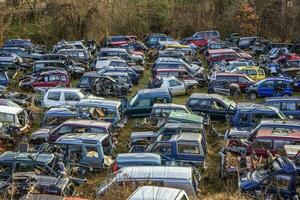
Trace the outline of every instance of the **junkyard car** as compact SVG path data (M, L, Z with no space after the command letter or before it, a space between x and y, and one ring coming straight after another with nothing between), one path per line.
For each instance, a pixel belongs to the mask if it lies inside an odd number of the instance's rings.
M51 107L60 106L74 106L81 100L86 96L80 91L82 90L75 88L51 88L53 89L49 89L45 94L43 100L43 106L47 108Z
M169 90L165 89L142 89L144 90L139 90L135 96L129 100L127 100L124 102L122 102L125 114L129 116L149 116L151 112L152 108L155 103L171 103L172 101L172 96Z
M185 191L180 189L169 188L165 187L149 186L141 186L133 193L131 195L128 199L129 200L138 200L142 198L144 200L151 200L155 198L155 199L160 200L164 199L173 200L189 200L189 199Z
M187 164L191 164L195 166L199 166L204 167L205 163L206 151L206 141L202 134L196 133L187 133L183 132L177 135L173 135L169 140L164 140L163 136L158 136L157 140L148 147L147 152L157 153L166 157L174 161L183 165Z
M102 76L97 78L92 82L91 86L91 90L93 94L102 96L106 97L107 96L113 96L122 97L126 96L129 91L131 86L128 84L123 80L117 81L114 79L108 76Z
M160 78L162 77L156 77L156 79L162 79L160 80L152 80L155 82L161 82L161 84L149 84L151 85L155 85L156 87L152 87L152 88L156 88L158 86L159 86L158 88L165 88L169 89L172 95L172 96L183 95L191 92L197 87L198 83L197 81L193 80L191 80L181 81L176 78L172 76L170 77L166 77Z
M259 67L251 66L249 67L238 67L231 71L233 73L242 73L247 74L247 76L251 78L251 79L255 81L259 81L265 79L266 77L264 70Z
M265 100L265 104L271 106L273 106L277 108L283 113L287 116L291 116L296 119L300 119L300 98L298 97L283 97L285 98L279 97L273 97L271 98L266 98Z
M219 95L213 94L193 93L188 99L186 105L186 106L194 112L199 114L203 113L210 116L210 119L214 121L222 121L226 120L226 116L229 115L233 114L234 111L236 106L236 103L226 98Z
M92 120L72 120L72 119L64 122L58 126L52 129L43 128L38 130L31 135L31 140L42 140L51 142L55 142L60 136L70 133L92 133L107 134L111 135L112 134L112 130L111 123L107 122L99 122Z
M18 107L4 106L0 106L0 122L4 124L5 126L9 127L11 127L9 126L18 128L20 132L27 132L31 125L28 114L27 113L25 109Z
M263 119L281 119L283 120L288 118L277 108L272 106L267 106L259 104L251 103L238 103L230 121L232 126L238 128L249 128L254 127Z
M200 179L200 175L195 172L192 167L183 167L149 166L137 166L133 167L125 167L121 169L117 172L116 177L108 184L104 186L99 188L98 195L102 194L111 188L112 190L114 184L134 183L145 184L148 182L155 183L159 184L166 187L179 188L184 190L188 195L192 197L196 197L198 193L198 182Z
M69 87L71 83L71 81L66 71L54 70L53 71L45 72L40 73L32 82L31 85L33 89L40 88L48 88L60 86L63 87Z
M280 78L267 78L265 79L260 81L253 85L248 88L247 93L250 99L254 100L258 97L264 97L283 96L292 96L293 92L293 87L292 85L293 81L292 79Z
M135 63L143 65L144 63L145 62L143 57L139 55L131 54L131 53L126 51L126 49L118 48L101 48L99 52L98 51L98 56L101 57L112 57L117 56L127 61L128 62Z
M72 162L84 165L91 167L94 171L98 171L108 166L112 165L112 160L107 156L111 155L113 150L111 138L110 138L109 134L89 133L70 133L60 137L56 140L55 145L50 149L53 151L58 151L63 154L65 162Z
M7 71L4 71L0 70L0 85L3 86L9 86L7 85L11 82L10 81L9 75Z

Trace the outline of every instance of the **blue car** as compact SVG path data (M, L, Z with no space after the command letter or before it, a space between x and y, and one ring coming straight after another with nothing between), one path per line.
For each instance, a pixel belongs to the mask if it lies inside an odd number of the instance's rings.
M267 78L260 81L251 86L250 87L246 92L250 99L254 100L258 97L265 97L284 96L292 96L293 94L293 81L292 79L273 77L275 78Z
M283 113L287 116L291 116L296 119L300 119L300 97L284 97L286 98L278 97L272 97L270 98L266 98L264 104L276 107Z
M10 80L7 72L3 71L0 71L0 85L3 86L7 86L9 84Z

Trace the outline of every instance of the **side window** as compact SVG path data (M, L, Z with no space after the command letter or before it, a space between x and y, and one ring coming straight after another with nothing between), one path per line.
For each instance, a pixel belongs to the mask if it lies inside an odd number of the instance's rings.
M73 132L73 127L71 126L63 126L59 128L60 129L55 130L54 134L57 135L63 135L64 134Z
M246 74L251 76L252 75L257 75L257 71L255 70L247 70Z
M189 144L179 143L178 146L178 153L185 154L200 154L200 150L199 145L192 144L194 145Z
M172 153L172 147L171 143L157 143L154 147L152 152L153 152L164 155L171 155Z
M198 104L200 108L203 108L210 109L211 103L211 101L209 100L200 100Z
M239 121L241 124L248 123L249 119L249 114L247 113L241 113L239 117Z
M59 101L60 97L60 94L62 93L58 92L50 92L47 97L48 100Z
M58 75L54 74L51 74L49 77L49 81L59 81L60 80Z
M275 107L279 109L281 109L281 103L279 102L273 102L271 103L267 103L267 105L270 105Z
M135 107L147 107L151 106L151 99L143 99L139 100L137 104L136 103Z
M65 92L65 101L79 101L80 100L79 96L75 93L71 93Z
M212 101L212 105L211 103L212 109L217 110L225 110L226 109L224 105L217 101Z
M289 189L290 182L291 180L291 176L285 175L274 175L276 176L272 177L271 182L271 187L278 189L286 190Z
M97 153L97 148L94 146L85 146L84 149L86 152L86 157L89 158L99 158L98 151Z
M272 142L271 140L263 139L257 139L254 144L254 148L260 149L271 150L272 148Z
M201 100L197 99L190 99L188 103L191 107L192 106L199 104Z
M248 83L249 82L246 78L242 77L239 77L239 83Z
M182 83L176 80L170 80L169 83L170 88L171 87L180 86L181 84Z
M163 97L158 97L154 99L154 103L167 103L168 102L167 98Z
M296 103L290 102L283 102L282 105L282 110L285 111L295 111L296 109Z
M272 87L272 89L274 85L274 81L266 81L261 85L264 87Z
M264 75L264 71L262 70L258 70L258 74L260 75Z
M300 110L300 102L297 102L296 105L296 110Z
M67 77L65 75L61 74L60 76L60 80L66 82L67 81Z
M252 119L252 123L255 123L256 124L260 122L263 117L264 119L264 114L260 113L254 113Z

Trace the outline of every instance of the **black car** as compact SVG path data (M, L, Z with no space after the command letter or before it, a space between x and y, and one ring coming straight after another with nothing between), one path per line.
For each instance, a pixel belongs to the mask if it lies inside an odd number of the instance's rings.
M236 103L222 96L215 94L194 93L188 98L186 105L190 109L197 114L206 115L210 116L211 121L226 121L228 115L230 115L234 113L236 107Z
M97 78L91 83L91 90L93 94L103 96L113 96L122 97L126 96L129 91L130 87L129 84L128 84L124 82L118 82L114 79L110 77L106 76L101 76Z

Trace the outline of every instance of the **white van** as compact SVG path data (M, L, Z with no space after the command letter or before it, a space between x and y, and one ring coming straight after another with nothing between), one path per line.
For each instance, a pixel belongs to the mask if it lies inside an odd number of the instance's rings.
M148 186L141 186L134 192L132 194L128 199L129 200L154 200L152 199L159 200L189 200L189 199L185 191L183 190L171 188L164 187Z

